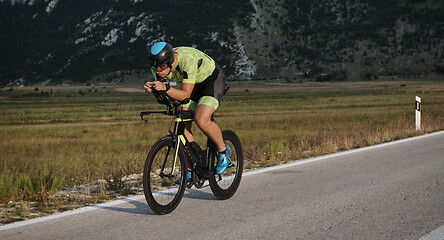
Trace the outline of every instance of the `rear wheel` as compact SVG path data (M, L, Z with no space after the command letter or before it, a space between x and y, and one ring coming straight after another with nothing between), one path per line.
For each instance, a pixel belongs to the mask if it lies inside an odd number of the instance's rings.
M223 200L231 198L237 190L239 186L241 180L243 168L243 153L241 143L237 135L233 131L229 130L223 130L222 133L224 141L226 145L230 146L231 150L230 158L230 162L229 166L225 172L221 174L214 174L210 177L209 182L212 191L215 196L219 199ZM216 152L214 147L212 149L211 159L213 163L213 173L217 163Z
M157 214L166 214L172 212L179 204L183 196L186 185L186 171L185 158L183 152L179 148L178 158L174 164L174 158L176 150L175 142L172 137L166 135L166 137L159 139L152 147L146 159L143 175L143 187L146 200L150 208ZM173 183L176 179L180 179L180 184Z

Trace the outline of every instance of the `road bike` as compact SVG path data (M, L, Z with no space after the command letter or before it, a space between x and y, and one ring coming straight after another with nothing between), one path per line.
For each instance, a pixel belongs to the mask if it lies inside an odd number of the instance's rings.
M204 149L195 143L190 143L184 134L185 124L193 121L193 112L188 110L183 110L180 106L187 103L187 100L181 102L169 97L164 91L155 91L153 93L159 103L166 105L167 109L164 111L145 111L140 113L141 120L147 121L144 117L151 114L162 114L174 117L169 130L169 134L159 139L151 148L146 158L143 173L143 187L146 200L150 208L157 214L167 214L173 211L179 204L184 194L186 187L190 188L193 186L200 188L204 187L207 180L214 195L219 199L223 200L231 198L237 190L240 184L243 168L243 154L241 142L235 132L228 130L223 130L222 132L224 143L230 146L231 150L229 161L229 165L226 171L221 174L215 174L215 170L217 163L217 150L215 145L209 138ZM188 171L192 174L191 181L186 182Z

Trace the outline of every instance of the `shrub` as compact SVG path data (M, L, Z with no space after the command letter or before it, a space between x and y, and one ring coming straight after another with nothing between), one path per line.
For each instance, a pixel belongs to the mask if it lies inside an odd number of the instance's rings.
M56 191L59 190L63 182L63 178L59 176L52 170L46 167L40 167L31 175L22 174L14 177L6 175L3 175L0 179L0 201L5 202L11 200L31 200L43 202L47 201L51 195Z

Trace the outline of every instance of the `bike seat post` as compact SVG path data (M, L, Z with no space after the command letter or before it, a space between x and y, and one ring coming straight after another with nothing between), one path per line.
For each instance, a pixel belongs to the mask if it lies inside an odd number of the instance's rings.
M175 121L174 134L177 135L184 135L185 127L185 123L194 121L192 113L189 111L177 111L175 115L176 115Z

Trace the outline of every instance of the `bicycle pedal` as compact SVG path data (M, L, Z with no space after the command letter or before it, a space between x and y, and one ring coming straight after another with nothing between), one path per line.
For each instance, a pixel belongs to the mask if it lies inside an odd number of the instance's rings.
M194 185L196 188L200 188L204 187L205 180L200 179L194 183Z

